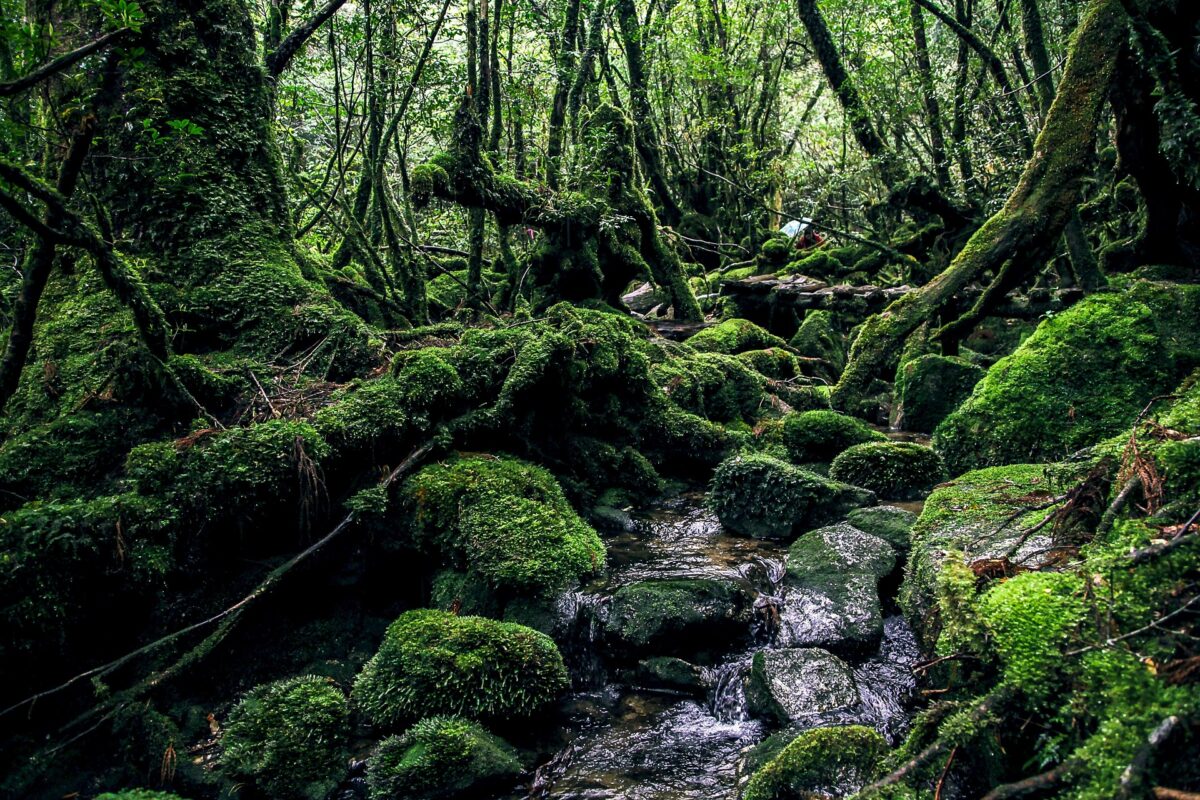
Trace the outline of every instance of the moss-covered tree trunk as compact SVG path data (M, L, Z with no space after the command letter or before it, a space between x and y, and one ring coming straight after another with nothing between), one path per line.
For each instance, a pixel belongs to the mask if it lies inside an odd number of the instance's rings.
M1126 17L1118 0L1093 0L1077 31L1061 85L1025 170L1004 207L983 225L944 272L917 291L902 298L864 324L851 349L849 362L831 396L835 408L856 408L870 383L899 353L905 338L922 324L936 316L966 284L1003 271L1006 282L1044 263L1047 250L1056 242L1079 202L1080 188L1095 143L1100 112L1107 97L1120 47L1126 33Z

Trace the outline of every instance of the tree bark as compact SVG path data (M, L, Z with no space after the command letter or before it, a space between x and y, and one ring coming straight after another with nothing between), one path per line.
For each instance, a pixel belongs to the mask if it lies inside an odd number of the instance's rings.
M947 191L951 186L951 180L945 142L942 125L940 105L936 94L923 14L919 6L910 0L909 9L913 28L916 62L923 103L925 109L930 138L931 154L934 161L935 175L940 188Z
M1126 30L1126 17L1118 0L1092 0L1076 35L1060 89L1036 143L1034 153L1004 207L978 230L942 275L865 322L852 347L848 364L831 396L834 408L853 409L862 399L869 384L889 360L899 354L904 339L923 323L933 318L963 287L991 272L999 273L1007 260L1017 258L1021 263L1010 271L1017 273L1041 262L1048 247L1058 239L1077 204L1087 162L1078 155L1094 149L1100 111L1108 93L1119 49Z

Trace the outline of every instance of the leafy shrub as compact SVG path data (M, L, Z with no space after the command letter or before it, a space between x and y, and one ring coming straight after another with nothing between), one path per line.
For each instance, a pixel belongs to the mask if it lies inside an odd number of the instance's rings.
M332 792L347 770L349 709L345 696L329 679L316 676L300 676L257 687L246 694L231 712L225 727L223 767L231 775L249 779L270 796L322 800Z
M431 800L457 797L496 787L516 777L522 769L512 748L476 723L458 717L438 716L422 720L403 734L384 738L368 761L367 780L371 800L391 800L400 796L412 800Z
M353 701L372 723L385 728L437 714L458 714L472 718L499 719L526 717L540 710L560 695L569 685L566 668L554 642L545 635L524 626L432 610L416 610L405 613L389 626L380 649L359 674L353 690Z

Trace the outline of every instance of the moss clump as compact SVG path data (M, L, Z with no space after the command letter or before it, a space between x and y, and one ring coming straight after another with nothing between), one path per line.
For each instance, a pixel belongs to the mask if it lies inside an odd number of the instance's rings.
M930 433L971 394L973 387L985 376L985 370L961 358L927 354L902 364L897 372L895 386L897 406L894 410L894 424L905 430Z
M929 448L906 442L870 442L849 447L835 458L830 468L830 478L869 489L883 498L902 500L918 498L929 492L944 476L944 468L938 454Z
M1200 317L1200 286L1160 286L1141 282L1125 294L1092 295L1069 310L1046 321L1014 353L995 364L967 401L937 427L933 441L952 473L988 465L1059 458L1128 428L1149 399L1170 390L1200 359L1197 332L1181 321Z
M815 410L787 416L784 421L783 439L792 461L797 463L828 462L848 447L872 441L886 441L886 435L872 429L860 420L829 410Z
M416 610L405 613L389 626L380 649L356 678L352 700L372 724L387 728L436 714L456 714L478 719L504 720L527 717L546 707L569 686L566 668L554 642L543 634L520 625L432 610Z
M381 742L368 761L367 780L370 800L390 800L401 797L417 800L446 800L498 788L511 781L522 771L514 750L509 745L474 722L457 717L439 716L422 720L401 735L388 737Z
M746 319L732 318L698 332L687 340L687 344L696 350L702 352L722 353L732 355L747 351L786 346L786 342Z
M1059 682L1071 673L1064 667L1062 654L1076 628L1085 618L1084 594L1085 586L1079 576L1065 573L1027 573L1019 575L992 588L980 598L978 609L981 620L1001 658L1004 680L1017 687L1028 701L1036 706L1049 699L1052 692L1060 687Z
M509 457L470 456L428 466L406 481L401 492L412 542L425 550L439 553L453 564L482 578L490 587L504 595L548 595L597 572L605 565L605 549L596 532L572 509L553 476L546 470Z
M96 796L95 800L186 800L175 793L145 789L125 789L115 792L107 792Z
M316 676L301 676L257 687L246 694L230 713L225 728L222 768L230 775L249 780L269 796L322 800L332 792L346 772L348 761L348 730L349 710L345 696L329 679Z
M709 502L724 525L735 532L759 538L788 539L801 531L837 518L854 508L873 504L876 496L870 491L830 480L818 474L766 455L744 455L725 460L716 471L710 487Z
M799 328L788 344L805 357L824 359L826 363L818 367L817 374L831 382L835 382L845 365L846 351L844 338L835 326L833 314L826 310L817 310L807 311Z
M795 798L826 795L845 796L860 788L878 774L880 763L888 750L886 743L878 733L864 725L813 729L800 734L775 757L753 775L743 795L744 800L791 800Z
M788 380L801 376L801 369L800 364L795 355L788 351L780 348L769 348L771 349L746 351L737 355L738 359L760 374L770 379L779 380Z
M759 257L760 262L767 266L780 267L786 263L792 251L792 243L790 239L782 236L775 236L763 242L760 248Z

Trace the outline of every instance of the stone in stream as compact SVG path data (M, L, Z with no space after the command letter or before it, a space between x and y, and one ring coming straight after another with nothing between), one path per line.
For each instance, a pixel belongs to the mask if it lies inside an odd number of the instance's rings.
M755 770L742 795L743 800L773 800L797 797L844 797L852 795L881 773L881 767L889 748L881 735L867 726L854 725L816 728L802 732L780 748L769 740L756 749L770 752L753 752L748 760Z
M652 657L639 661L636 668L629 671L628 678L629 682L643 688L658 689L703 696L708 690L708 684L705 680L701 668L682 659L674 657Z
M714 474L709 501L724 526L734 532L762 539L789 540L802 531L840 518L853 509L876 504L874 492L828 479L818 474L769 456L759 455L740 455L724 461Z
M631 653L666 655L686 655L724 648L747 635L752 612L752 599L748 590L737 582L717 579L675 578L641 581L620 588L614 593L605 627L609 639L620 650Z
M885 540L902 555L906 555L910 549L910 532L917 518L917 514L895 506L884 505L852 510L847 516L847 522L860 530Z
M786 593L780 615L780 643L790 647L817 646L844 652L865 652L877 644L883 633L883 617L878 588L880 580L894 571L897 559L895 550L883 539L864 532L846 522L812 531L799 538L790 548L785 579Z
M860 699L852 671L846 663L827 651L817 648L796 648L790 649L760 651L754 656L747 681L747 702L752 715L770 719L782 724L855 706Z

